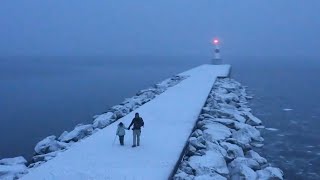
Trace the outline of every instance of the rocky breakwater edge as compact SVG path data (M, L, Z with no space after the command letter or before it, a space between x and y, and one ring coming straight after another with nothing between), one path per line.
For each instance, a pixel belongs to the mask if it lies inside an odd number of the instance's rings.
M235 180L243 179L254 180L282 180L284 175L281 169L271 166L266 159L260 156L254 149L262 147L264 139L261 136L259 130L265 128L262 124L262 121L253 115L248 105L248 100L253 98L247 95L245 87L235 80L228 78L219 78L214 85L203 108L193 131L190 136L180 163L173 177L174 180L205 180L209 179L222 180L230 179Z
M34 149L34 154L31 160L28 162L24 157L20 156L12 158L5 158L0 160L0 179L4 179L9 180L17 179L21 177L25 174L31 169L39 166L57 156L62 152L66 150L76 143L109 125L115 122L119 119L125 116L136 109L155 98L159 95L164 92L169 88L176 85L188 77L189 76L185 76L177 75L158 83L151 87L140 91L134 96L126 99L121 103L110 108L104 113L99 115L96 115L92 118L94 119L92 124L78 124L71 132L65 131L58 137L54 135L49 136L37 143Z

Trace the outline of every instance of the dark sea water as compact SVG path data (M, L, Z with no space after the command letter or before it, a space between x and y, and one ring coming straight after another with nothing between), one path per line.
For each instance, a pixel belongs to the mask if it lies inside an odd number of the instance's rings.
M316 180L320 180L320 81L320 58L271 58L254 58L252 59L232 58L233 70L233 77L244 85L247 85L249 94L254 94L254 98L251 102L251 106L255 115L261 119L266 127L276 128L279 131L273 131L263 130L262 134L265 139L263 148L256 150L261 154L273 165L280 168L284 171L286 179L293 180L304 180L309 179ZM292 109L292 111L285 111L282 109Z
M152 57L14 57L0 58L0 158L22 155L26 157L30 157L37 142L49 135L59 135L65 130L72 130L77 123L92 123L92 116L103 112L113 105L120 103L127 97L131 97L138 91L148 87L173 75L210 61L210 57L157 57ZM248 86L247 91L255 97L251 102L251 106L256 116L263 120L264 126L279 129L275 131L262 130L265 140L265 146L257 150L275 166L280 167L285 173L286 179L320 179L320 107L319 103L320 97L320 58L296 58L270 57L266 58L250 57L225 57L224 62L233 64L232 76L244 85ZM291 111L284 111L285 108L294 109Z

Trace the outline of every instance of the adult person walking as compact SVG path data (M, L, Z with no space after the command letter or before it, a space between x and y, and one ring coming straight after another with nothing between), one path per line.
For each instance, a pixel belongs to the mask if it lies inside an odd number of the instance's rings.
M133 133L133 143L132 147L135 147L140 145L140 139L141 131L141 127L144 126L144 122L142 118L139 115L139 113L135 113L135 116L130 124L128 128L129 131L130 129L130 128L133 124L133 129L132 127Z

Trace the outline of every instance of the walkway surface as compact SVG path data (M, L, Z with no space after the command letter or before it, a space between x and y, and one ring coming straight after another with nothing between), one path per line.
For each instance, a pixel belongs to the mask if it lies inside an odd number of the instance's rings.
M52 180L50 179L69 180L73 179L80 180L96 179L133 180L163 180L168 178L176 163L188 138L209 93L217 77L224 77L228 75L230 70L230 65L203 65L180 74L191 76L176 85L172 87L151 101L142 106L116 122L85 139L75 144L70 148L53 159L38 167L32 170L26 175L20 178L24 180ZM117 138L115 145L113 142L118 123L123 122L127 127L137 111L144 120L146 126L142 128L141 141L141 146L132 148L132 131L127 131L125 138L125 146L120 146Z

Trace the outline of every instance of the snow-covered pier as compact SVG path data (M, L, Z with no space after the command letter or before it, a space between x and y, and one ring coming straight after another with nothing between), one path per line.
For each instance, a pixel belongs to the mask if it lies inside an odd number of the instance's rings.
M174 168L194 126L210 92L215 82L217 77L226 77L229 75L230 65L203 65L180 74L182 76L188 76L184 80L157 96L151 101L143 105L116 121L129 125L135 112L139 112L145 122L145 126L142 130L141 141L141 146L134 148L131 147L132 141L132 132L128 130L125 139L125 146L119 146L117 143L113 145L117 123L114 123L94 133L90 136L75 143L65 151L60 153L54 158L36 167L29 169L27 174L20 178L25 180L46 179L111 179L122 180L120 179L133 180L168 179Z
M140 91L134 96L111 108L101 115L96 115L92 124L78 125L70 132L65 131L58 137L52 135L45 138L35 146L35 153L31 161L26 168L27 161L22 157L0 159L0 179L12 180L19 178L26 180L44 179L49 180L79 179L152 180L163 179L184 180L217 179L225 180L229 179L236 180L240 179L283 180L283 173L279 168L273 167L254 150L264 145L259 129L263 129L262 121L252 114L247 100L253 98L246 94L245 88L238 82L229 78L231 66L227 65L202 65L163 81L150 88ZM145 122L145 126L142 130L140 146L132 148L132 131L127 131L125 138L125 146L120 146L115 135L118 123L121 122L128 126L137 111L142 116Z

